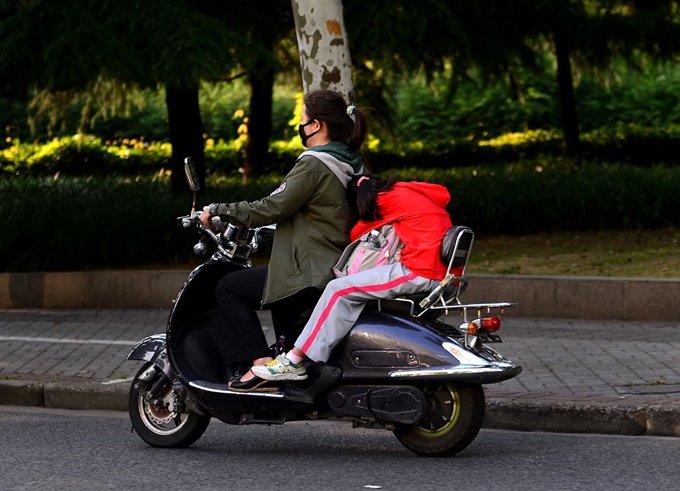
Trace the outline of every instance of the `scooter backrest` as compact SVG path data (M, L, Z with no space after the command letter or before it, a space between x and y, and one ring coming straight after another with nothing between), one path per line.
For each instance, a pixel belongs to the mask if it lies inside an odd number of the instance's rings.
M441 257L442 263L448 266L448 271L456 270L457 276L462 276L468 263L474 239L474 233L469 227L463 226L457 226L448 230L445 235L442 243L441 252Z
M465 269L469 259L474 239L474 232L467 226L457 226L448 230L443 238L440 255L442 263L447 266L449 273L455 276L444 286L440 285L434 291L438 291L437 300L428 304L424 309L418 310L418 303L435 292L425 292L413 295L408 295L392 299L378 300L377 305L378 310L384 309L404 312L414 316L435 319L443 314L444 310L430 308L433 303L440 303L451 304L460 303L457 298L466 290L468 282L464 278Z

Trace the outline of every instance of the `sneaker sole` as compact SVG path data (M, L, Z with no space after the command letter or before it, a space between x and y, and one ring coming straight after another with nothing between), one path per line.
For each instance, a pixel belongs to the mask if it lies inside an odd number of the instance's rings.
M269 380L263 380L255 386L251 388L245 389L234 388L229 385L229 390L236 392L276 392L280 390L280 387L261 387L264 385L273 381Z
M308 377L306 373L302 374L280 374L273 376L268 370L264 369L263 371L252 371L255 375L263 379L268 381L287 380L291 381L300 380L306 380Z

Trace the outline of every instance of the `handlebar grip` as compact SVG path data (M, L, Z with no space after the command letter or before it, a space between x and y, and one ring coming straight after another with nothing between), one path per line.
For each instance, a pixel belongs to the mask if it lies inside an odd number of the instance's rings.
M214 216L211 218L211 222L214 229L222 233L226 231L226 229L221 220L219 216Z

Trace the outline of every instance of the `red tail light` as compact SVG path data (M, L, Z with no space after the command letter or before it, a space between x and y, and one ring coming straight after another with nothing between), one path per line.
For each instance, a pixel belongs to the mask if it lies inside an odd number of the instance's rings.
M489 332L495 332L499 330L501 326L501 321L500 317L496 316L486 317L482 319L482 327Z
M498 331L501 326L501 321L500 317L496 316L492 316L474 320L467 323L461 324L462 331L467 334L476 335L480 329L484 330L488 333L492 333Z

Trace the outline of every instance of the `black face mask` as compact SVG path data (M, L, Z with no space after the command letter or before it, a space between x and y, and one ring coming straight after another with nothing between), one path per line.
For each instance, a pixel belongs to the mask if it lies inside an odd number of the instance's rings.
M321 130L318 130L308 135L304 133L303 127L304 127L312 123L315 120L311 120L304 124L300 124L298 130L303 146L307 147L307 142L310 137L312 137L320 131Z

